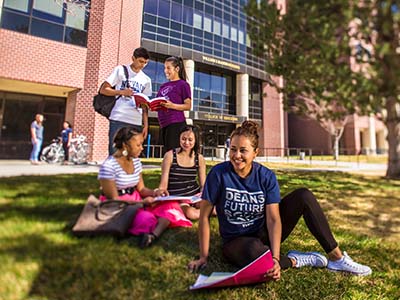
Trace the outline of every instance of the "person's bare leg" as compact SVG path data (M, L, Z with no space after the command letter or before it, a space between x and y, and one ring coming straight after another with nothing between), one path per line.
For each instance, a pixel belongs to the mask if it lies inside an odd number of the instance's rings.
M186 205L181 206L181 207L186 217L191 220L198 220L200 216L200 210L194 207L187 205Z
M340 247L337 247L332 250L332 251L328 253L328 256L329 260L334 261L336 261L342 258L343 257L343 253L342 252L339 248Z

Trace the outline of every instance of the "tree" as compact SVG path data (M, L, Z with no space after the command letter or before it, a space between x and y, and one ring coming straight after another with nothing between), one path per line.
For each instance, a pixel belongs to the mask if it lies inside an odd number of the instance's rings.
M400 178L400 0L376 0L372 1L362 1L358 7L357 14L361 22L359 27L363 40L371 40L374 50L368 62L372 79L375 89L374 97L370 97L366 103L357 103L362 107L366 108L370 110L382 111L382 118L388 130L388 136L387 138L389 146L388 165L386 176L390 178Z
M390 17L378 11L384 8L382 2L396 2L390 1L369 2L359 6L360 1L334 0L321 1L317 0L290 0L286 13L282 15L281 8L270 2L250 0L247 7L248 21L254 51L266 57L266 71L270 74L283 76L285 83L284 87L275 86L283 95L285 108L298 107L297 112L313 117L309 109L310 105L304 102L304 98L315 103L310 107L319 107L320 111L315 120L328 120L335 124L335 132L341 132L345 117L355 113L364 114L375 113L384 99L384 103L387 110L388 119L393 119L393 106L387 107L388 103L394 102L398 104L398 92L394 92L394 85L398 89L399 65L391 65L389 56L385 67L371 65L372 61L377 62L376 57L388 51L393 59L394 53L385 49L391 49L389 45L376 47L372 50L362 46L370 44L372 27L375 31L376 45L380 42L379 28L399 28L385 18ZM386 120L389 132L398 138L391 142L389 136L389 160L387 176L392 177L400 177L399 128L391 130ZM363 32L353 26L359 17L364 17L365 23L360 19L361 23L370 25ZM399 50L398 42L393 42L393 33L389 39ZM389 90L384 85L391 85L389 95L382 93ZM390 74L385 75L383 70ZM374 9L379 12L374 14Z

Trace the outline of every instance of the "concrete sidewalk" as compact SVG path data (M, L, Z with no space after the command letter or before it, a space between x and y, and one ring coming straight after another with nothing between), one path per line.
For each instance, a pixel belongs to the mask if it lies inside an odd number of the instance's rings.
M255 159L260 162L269 163L278 163L284 165L287 163L291 164L285 169L295 170L312 171L337 171L361 174L365 175L384 176L386 172L387 164L360 163L352 162L319 161L313 160L310 164L310 160L290 160L280 157L259 157ZM0 160L0 177L8 177L28 175L46 175L67 174L98 173L100 164L66 165L43 163L39 165L33 165L27 160ZM143 164L143 169L160 169L160 165L153 165ZM223 161L214 159L213 161ZM294 166L298 163L299 167ZM212 160L207 158L206 158L206 160Z
M68 174L75 174L94 173L98 173L100 165L96 164L68 165L55 164L41 163L38 165L32 165L29 160L0 160L0 177L8 177L28 175L45 175ZM160 168L159 166L149 165L143 164L143 169Z

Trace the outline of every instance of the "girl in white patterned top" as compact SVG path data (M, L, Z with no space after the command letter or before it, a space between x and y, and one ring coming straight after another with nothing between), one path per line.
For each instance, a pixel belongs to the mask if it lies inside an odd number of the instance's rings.
M142 145L143 141L143 135L129 126L119 129L115 137L114 142L116 150L114 154L108 157L102 165L98 176L103 194L100 198L101 200L110 199L117 199L137 202L142 205L135 217L129 232L135 235L143 235L139 245L142 247L147 247L169 227L184 226L189 227L193 224L187 220L178 204L170 203L153 204L155 197L168 193L164 190L160 189L151 189L145 186L142 176L142 165L138 157L143 149Z

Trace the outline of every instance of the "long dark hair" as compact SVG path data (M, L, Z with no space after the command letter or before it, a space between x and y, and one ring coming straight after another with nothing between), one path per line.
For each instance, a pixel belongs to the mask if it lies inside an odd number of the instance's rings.
M173 56L166 59L165 62L171 62L174 67L179 67L179 73L178 71L179 78L186 81L187 79L187 75L184 66L182 57L175 57Z
M115 136L113 141L114 143L114 147L118 149L122 149L124 144L127 144L130 139L134 136L141 134L141 133L131 127L124 127L120 129L119 129Z
M258 147L259 143L258 127L257 123L256 123L252 121L244 121L242 124L233 131L230 137L232 142L233 137L236 136L244 136L250 140L251 144L255 151Z
M189 125L185 125L181 130L179 134L179 139L180 139L181 134L188 131L191 132L193 132L195 140L195 143L193 148L191 150L190 155L191 157L194 152L197 155L199 153L200 143L199 131L197 127L195 126ZM183 150L181 149L180 149L179 153Z

